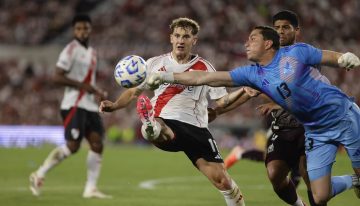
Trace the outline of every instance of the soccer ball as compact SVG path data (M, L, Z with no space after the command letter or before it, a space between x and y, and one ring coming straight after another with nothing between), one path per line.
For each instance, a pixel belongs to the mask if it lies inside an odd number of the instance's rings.
M137 86L143 82L146 78L146 68L145 61L142 57L134 55L130 55L125 57L118 62L115 68L114 72L114 76L117 83L121 86L127 88L131 88Z

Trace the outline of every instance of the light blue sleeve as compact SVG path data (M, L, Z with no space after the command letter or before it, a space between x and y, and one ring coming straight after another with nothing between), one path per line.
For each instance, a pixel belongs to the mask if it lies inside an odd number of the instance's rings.
M321 63L322 55L322 50L312 46L308 44L302 43L298 43L296 44L295 44L290 52L291 53L304 64L309 65L317 65Z
M246 65L248 66L244 66L238 67L230 71L230 75L235 86L250 86L251 82L250 80L252 75L255 70L251 65Z

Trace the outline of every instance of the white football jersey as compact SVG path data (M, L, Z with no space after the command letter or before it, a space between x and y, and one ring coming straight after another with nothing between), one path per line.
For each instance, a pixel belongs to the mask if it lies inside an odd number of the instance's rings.
M87 81L94 86L96 81L97 58L95 50L91 47L86 48L82 45L76 40L73 40L63 49L56 64L56 66L66 71L66 75L68 78L82 82ZM74 106L78 100L78 107L85 109L89 111L98 112L98 106L95 100L95 96L86 92L80 96L80 92L77 88L66 86L64 92L64 96L61 103L61 109L67 110Z
M152 105L154 109L155 117L160 117L166 119L178 120L201 128L207 128L208 124L208 111L207 113L208 102L207 98L209 94L210 99L216 100L226 95L227 93L225 87L210 87L206 85L202 86L186 86L178 84L171 84L168 83L160 85L158 89L154 90L155 94L151 101ZM147 70L148 74L152 72L164 71L180 73L181 72L189 72L197 70L213 72L215 71L214 67L204 59L197 55L189 62L185 64L180 64L172 57L171 53L151 58L147 62Z

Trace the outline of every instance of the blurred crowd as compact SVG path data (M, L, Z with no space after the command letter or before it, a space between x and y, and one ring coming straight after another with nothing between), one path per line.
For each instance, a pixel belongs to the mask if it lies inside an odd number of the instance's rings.
M0 2L0 44L24 46L35 45L58 44L64 46L71 39L71 20L74 14L79 11L87 11L93 18L93 34L91 38L91 43L98 51L100 59L100 68L98 85L110 93L109 99L114 100L123 90L116 85L113 79L113 68L117 61L125 55L136 54L147 58L168 52L172 49L169 40L169 24L173 18L182 17L189 17L198 21L201 27L199 39L195 51L210 61L219 70L228 70L247 63L243 45L248 36L248 32L256 25L271 25L271 16L282 9L293 10L299 14L302 31L300 40L314 45L321 48L344 52L349 50L360 56L360 30L358 24L360 20L360 2L356 0L280 0L272 1L268 0L250 1L226 0L186 0L182 1L168 0L110 0L106 1L90 0L63 1L57 0L48 1L44 0L27 1L23 0L5 0ZM20 58L0 60L0 105L1 109L0 118L0 124L61 124L58 108L64 89L53 84L50 78L55 66L55 62L33 62ZM335 84L344 90L348 95L360 98L360 85L356 78L358 71L347 72L343 70L328 68L323 68L323 73ZM215 123L219 124L233 122L240 125L260 119L253 105L259 103L259 99L253 101L218 119ZM131 128L138 123L134 107L112 114L104 115L105 125L117 125L124 128Z

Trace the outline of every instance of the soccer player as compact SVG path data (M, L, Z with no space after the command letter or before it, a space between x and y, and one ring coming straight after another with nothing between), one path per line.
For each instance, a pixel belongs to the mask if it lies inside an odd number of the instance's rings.
M115 103L108 101L102 101L99 108L99 112L111 112L115 110L123 108L127 105L134 99L138 97L137 108L138 113L143 124L141 131L144 138L148 140L157 147L165 151L174 152L183 151L197 169L207 177L210 181L223 195L228 206L241 206L245 205L242 193L237 185L231 178L225 169L215 141L208 129L207 96L214 100L219 104L230 104L238 98L243 91L242 88L231 95L227 95L226 89L222 87L218 88L214 88L206 86L185 86L177 84L164 84L155 91L155 95L150 102L149 98L143 95L139 96L147 86L143 85L136 88L131 88L122 93ZM172 52L151 58L147 62L147 72L167 71L186 72L196 70L211 72L216 71L209 62L197 55L191 53L193 46L197 43L198 37L198 33L200 28L197 22L188 18L179 18L172 21L170 26L171 32L170 37L170 41L172 45Z
M280 198L290 205L300 201L296 192L295 187L299 182L301 173L308 189L308 196L311 205L315 205L312 195L306 168L305 146L304 145L305 139L303 126L288 112L272 102L258 106L258 108L265 114L271 113L272 118L271 131L267 141L267 148L265 161L268 177L272 184L274 190ZM298 15L291 11L285 10L279 12L273 16L273 25L280 37L280 47L289 46L295 44L297 35L300 31ZM245 158L251 154L256 154L259 156L255 151L246 151L237 145L225 160L225 164L228 168L235 163L241 156L245 156ZM291 179L287 176L291 169ZM324 81L328 81L323 75ZM256 94L252 94L254 97Z
M319 64L350 69L360 66L360 61L357 56L349 52L344 54L332 51L318 49L308 44L300 43L280 48L279 35L274 29L266 26L259 26L254 28L250 34L245 46L248 59L255 62L255 64L239 67L229 72L215 72L195 71L183 73L161 72L151 74L147 82L150 87L155 88L163 83L172 83L196 86L200 85L219 86L248 86L256 89L264 93L283 108L290 112L305 126L305 145L307 160L307 169L311 184L311 188L315 203L319 205L325 205L331 198L347 189L354 187L357 196L360 197L360 109L349 97L336 87L329 84L314 66ZM355 174L353 175L335 176L331 177L331 170L339 143L344 146L351 161Z
M48 156L40 167L30 175L30 188L34 196L40 195L40 189L43 184L45 176L47 172L71 155L76 153L80 147L81 141L85 136L90 146L87 158L87 180L83 194L84 198L111 198L97 189L97 182L100 172L103 148L103 138L104 130L101 118L98 112L98 106L96 98L104 99L106 94L95 86L95 81L97 65L97 56L95 51L89 44L89 38L91 31L91 20L89 16L85 14L79 14L74 17L72 22L74 38L63 50L60 55L56 65L56 69L54 77L54 81L59 84L65 86L64 96L62 100L60 108L64 126L66 145L60 146L54 149Z

